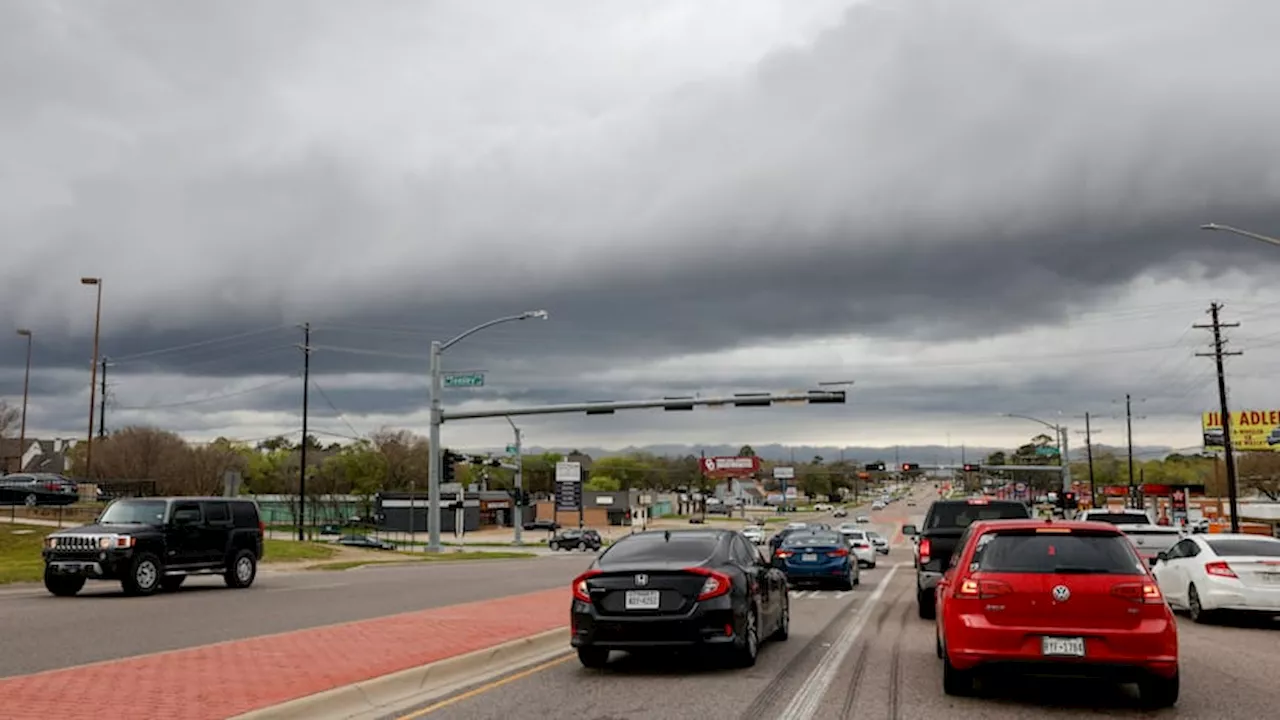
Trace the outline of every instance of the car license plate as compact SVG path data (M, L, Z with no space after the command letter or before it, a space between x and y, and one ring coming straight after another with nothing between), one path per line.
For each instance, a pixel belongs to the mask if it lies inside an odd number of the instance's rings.
M645 590L643 591L627 591L625 598L625 608L628 610L657 610L660 606L660 592L655 590Z
M1280 573L1274 572L1267 573L1259 573L1264 582L1271 584L1280 584Z
M817 562L817 555L813 553L806 553L802 554L801 558L803 562Z
M1085 648L1084 639L1080 637L1043 637L1042 642L1042 656L1085 657Z

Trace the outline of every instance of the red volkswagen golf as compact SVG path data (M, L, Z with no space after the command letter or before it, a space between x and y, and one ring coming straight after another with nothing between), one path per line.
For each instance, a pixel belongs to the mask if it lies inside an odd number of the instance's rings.
M971 694L976 673L992 670L1021 671L1035 675L1079 676L1137 683L1143 703L1153 708L1175 705L1179 692L1177 624L1147 566L1118 528L1102 522L1031 520L978 521L969 526L936 593L937 652L943 660L943 690L950 695ZM983 672L986 680L1003 677L997 673Z

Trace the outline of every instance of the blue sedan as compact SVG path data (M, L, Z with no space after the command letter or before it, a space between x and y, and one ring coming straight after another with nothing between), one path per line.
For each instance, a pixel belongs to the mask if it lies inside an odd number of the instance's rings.
M813 583L833 583L843 590L850 590L860 582L860 571L857 561L851 554L847 544L838 532L824 530L794 532L788 535L774 554L774 565L784 571L790 584Z

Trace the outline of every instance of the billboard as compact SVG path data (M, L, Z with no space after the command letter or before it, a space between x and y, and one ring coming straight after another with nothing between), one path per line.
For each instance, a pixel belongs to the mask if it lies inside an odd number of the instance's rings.
M735 477L747 477L755 474L759 468L759 458L752 456L737 456L733 457L707 457L701 459L702 473L707 476L720 478Z
M1280 451L1280 410L1245 410L1231 412L1231 437L1233 449L1238 452L1273 452ZM1224 440L1220 412L1203 412L1202 417L1203 446L1206 451L1222 451Z

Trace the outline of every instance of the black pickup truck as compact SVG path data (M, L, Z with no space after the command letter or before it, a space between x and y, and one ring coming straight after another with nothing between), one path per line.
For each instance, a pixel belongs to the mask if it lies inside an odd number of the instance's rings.
M939 580L946 571L959 540L968 526L977 520L1019 519L1031 517L1028 506L1020 501L972 498L960 500L940 500L933 503L928 510L921 528L911 525L904 525L903 534L916 540L915 556L918 612L920 618L933 619L935 612L934 591Z

